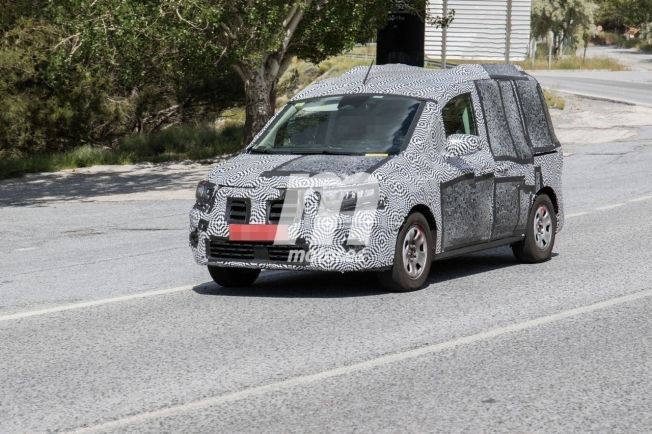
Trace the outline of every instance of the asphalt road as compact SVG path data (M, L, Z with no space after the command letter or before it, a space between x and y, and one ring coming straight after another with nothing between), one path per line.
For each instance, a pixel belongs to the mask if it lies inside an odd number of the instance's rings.
M652 107L652 73L636 71L619 71L615 72L607 71L537 71L533 74L543 86L558 91L567 92L579 95L644 106Z
M589 70L579 71L554 70L550 71L536 71L532 73L545 87L555 90L585 96L643 106L652 107L652 54L646 54L634 49L628 49L612 47L601 47L595 46L588 49L586 53L587 57L608 57L615 60L625 67L628 71L593 71ZM579 49L577 55L583 56L583 50Z
M426 290L407 294L384 294L367 274L264 273L255 287L229 291L209 282L206 271L194 264L187 246L186 215L192 203L192 188L204 169L173 175L163 172L152 175L98 173L64 177L55 174L0 184L0 432L86 431L91 432L583 432L649 432L652 422L652 220L652 140L638 139L630 142L568 146L564 178L568 223L558 239L553 260L541 265L519 265L505 248L436 263ZM169 196L149 196L150 190L188 192Z

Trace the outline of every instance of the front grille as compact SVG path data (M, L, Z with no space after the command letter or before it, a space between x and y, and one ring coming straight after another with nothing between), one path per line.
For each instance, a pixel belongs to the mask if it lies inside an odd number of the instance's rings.
M268 222L271 224L278 224L280 220L281 215L283 206L283 200L278 200L274 201L271 201L268 206Z
M225 240L213 239L208 244L207 253L209 258L213 259L228 260L253 260L255 256L255 246L251 244L231 243Z
M273 224L278 224L280 221L282 212L284 207L286 212L295 217L297 213L299 204L299 192L295 190L290 190L285 192L284 198L268 202L267 211L268 223Z
M233 198L229 198L227 204L226 215L229 223L243 224L247 222L249 217L250 207L250 201L247 199Z
M282 263L287 263L290 258L291 252L298 250L307 251L307 247L303 245L279 245L256 243L249 243L231 242L223 238L212 238L207 245L207 255L209 260L238 261L256 261ZM299 259L303 259L303 255L299 255Z
M267 247L268 258L270 261L287 262L289 258L291 251L301 249L296 246L290 246L274 245Z

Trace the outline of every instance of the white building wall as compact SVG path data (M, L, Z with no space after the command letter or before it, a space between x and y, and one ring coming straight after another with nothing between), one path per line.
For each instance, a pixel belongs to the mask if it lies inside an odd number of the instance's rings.
M447 30L447 59L504 60L505 56L505 48L507 13L507 0L448 0L448 9L454 9L456 13L454 21ZM531 0L512 0L512 31L510 55L510 60L518 61L526 59L530 35L530 24ZM426 24L425 41L425 54L426 60L436 60L441 58L441 39L442 31ZM428 11L431 16L442 16L442 0L428 0Z

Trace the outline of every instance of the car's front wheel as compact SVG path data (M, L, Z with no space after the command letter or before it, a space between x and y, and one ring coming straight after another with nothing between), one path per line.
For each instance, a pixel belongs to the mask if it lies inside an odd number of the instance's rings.
M219 285L227 288L248 286L254 283L260 273L260 269L232 268L208 265L208 270L213 280Z
M530 212L525 238L521 241L512 245L512 249L515 255L520 261L528 263L537 263L549 260L552 256L552 252L555 241L557 226L557 218L552 201L547 194L541 194L535 198L533 205Z
M415 212L407 218L398 235L395 248L394 263L390 270L379 273L380 283L389 290L397 292L406 292L421 289L425 283L430 271L434 247L433 236L427 220L421 213Z

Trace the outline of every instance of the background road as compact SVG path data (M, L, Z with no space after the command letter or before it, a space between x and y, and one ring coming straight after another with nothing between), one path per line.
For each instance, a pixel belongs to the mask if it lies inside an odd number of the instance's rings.
M613 72L607 71L537 71L532 73L542 85L553 90L565 92L592 97L601 98L644 106L652 107L652 72L624 71Z
M627 67L629 71L565 71L561 70L543 71L536 71L532 73L543 86L559 91L568 92L575 94L606 99L644 106L652 107L652 54L644 54L635 49L629 49L610 47L590 47L587 53L587 57L611 57ZM582 50L578 50L578 56L582 56Z
M192 205L192 190L207 168L180 169L41 175L0 184L0 433L82 430L93 432L146 432L177 431L206 432L408 431L485 432L648 432L652 422L652 268L652 231L651 132L649 127L627 141L566 146L565 197L568 221L556 244L554 260L540 265L519 265L506 248L436 263L426 290L407 294L384 294L367 274L264 273L254 287L229 291L210 283L206 271L193 263L187 243L187 212Z

